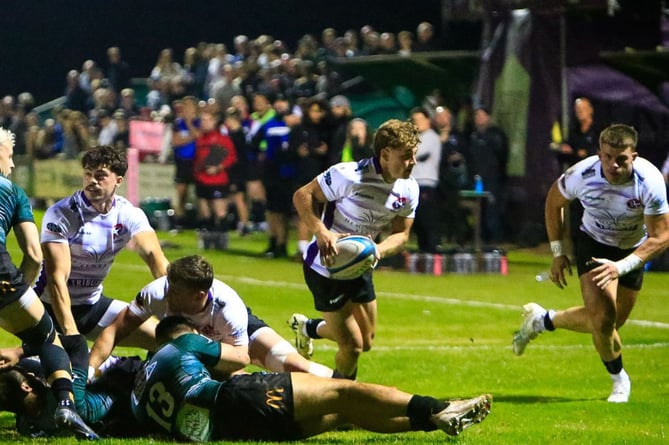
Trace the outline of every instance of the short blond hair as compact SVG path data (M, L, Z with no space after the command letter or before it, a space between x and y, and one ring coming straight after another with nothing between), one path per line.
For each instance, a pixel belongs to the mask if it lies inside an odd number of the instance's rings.
M378 129L374 137L373 146L375 155L379 156L382 149L387 148L395 149L408 148L413 148L420 143L419 132L416 126L411 121L403 121L396 119L390 119L382 124Z
M601 131L599 139L600 146L606 144L616 149L623 149L630 148L635 152L638 140L638 133L634 127L623 124L613 124Z
M10 146L13 147L15 143L15 134L11 131L2 127L0 127L0 145L2 145L8 142L12 145Z

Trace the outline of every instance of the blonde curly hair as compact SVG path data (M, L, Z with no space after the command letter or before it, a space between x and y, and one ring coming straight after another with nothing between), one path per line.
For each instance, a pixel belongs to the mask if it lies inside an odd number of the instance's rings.
M403 121L396 119L390 119L382 124L375 133L373 144L375 156L379 156L382 149L387 147L393 149L412 148L420 143L419 132L416 126L411 121Z

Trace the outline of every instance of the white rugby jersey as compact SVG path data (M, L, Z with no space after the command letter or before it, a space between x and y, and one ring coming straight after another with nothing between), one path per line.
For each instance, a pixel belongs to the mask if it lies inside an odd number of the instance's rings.
M321 219L326 227L335 233L346 233L371 236L373 238L397 216L414 218L419 199L419 187L414 178L399 179L389 184L384 181L378 158L373 157L355 162L346 162L335 164L317 176L317 180L327 200ZM320 262L320 257L315 237L314 236L304 255L305 262L314 270L323 276L330 277L329 272Z
M70 248L71 270L67 283L72 305L93 304L99 299L102 293L102 283L110 270L116 255L131 239L137 233L153 230L144 212L122 196L115 196L112 207L107 214L100 214L89 202L82 191L78 191L71 196L63 199L47 209L43 218L41 230L41 243L68 243ZM50 303L50 294L46 284L46 272L43 267L35 289L43 301Z
M657 215L669 212L664 181L660 171L651 163L645 159L638 157L633 161L633 173L631 179L624 184L616 185L610 184L605 178L599 158L595 155L578 162L566 171L558 180L559 190L567 200L579 199L584 207L584 214L581 224L581 229L596 241L606 245L627 249L633 248L641 244L647 237L644 215Z
M248 344L247 326L248 322L248 313L245 305L237 293L230 287L215 278L208 293L208 301L203 311L195 315L170 312L165 298L169 286L167 277L160 277L144 287L130 303L128 307L130 312L144 321L153 316L162 319L170 315L182 315L203 335L213 340L236 346Z

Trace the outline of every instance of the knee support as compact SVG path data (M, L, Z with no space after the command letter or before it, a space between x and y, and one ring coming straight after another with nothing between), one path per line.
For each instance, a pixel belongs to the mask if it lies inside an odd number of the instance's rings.
M53 343L56 335L52 319L45 311L43 315L36 325L21 332L16 334L23 342L24 356L31 356L38 355L42 344L46 342Z
M66 371L71 374L69 357L63 348L53 343L55 339L56 334L52 320L49 315L45 312L39 322L34 326L16 335L23 341L24 355L39 355L42 368L47 377L57 371L62 370Z

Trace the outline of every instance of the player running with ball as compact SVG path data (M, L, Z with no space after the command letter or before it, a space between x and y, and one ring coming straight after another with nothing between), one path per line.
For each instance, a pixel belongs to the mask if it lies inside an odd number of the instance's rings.
M376 245L377 257L382 258L399 252L408 240L419 198L418 185L411 175L419 140L417 129L412 123L393 119L381 125L374 138L374 156L357 162L345 162L334 165L295 192L293 201L299 216L314 236L304 255L303 269L306 282L314 298L315 308L322 313L323 319L310 319L300 314L293 314L289 322L296 335L296 346L303 355L311 355L311 338L325 338L335 341L338 347L335 376L356 379L357 364L360 353L371 349L376 327L377 306L371 271L351 280L334 280L327 269L337 252L335 244L340 237L349 234L365 235L375 239L383 228L390 226L391 235Z

